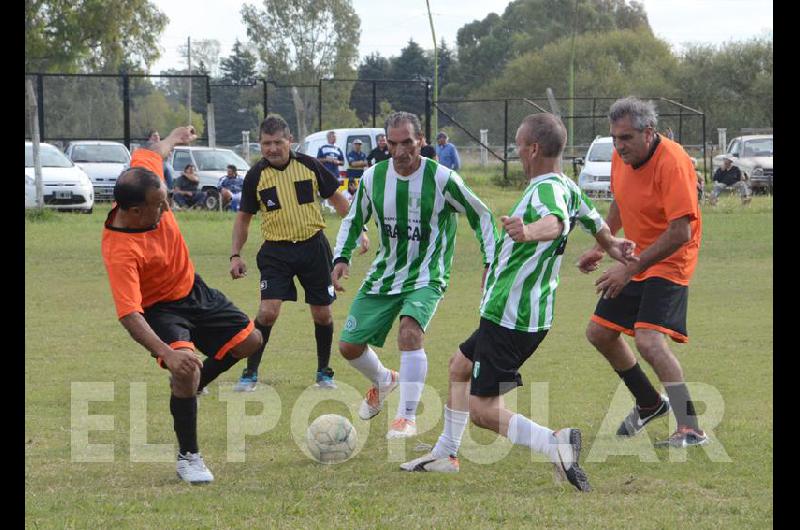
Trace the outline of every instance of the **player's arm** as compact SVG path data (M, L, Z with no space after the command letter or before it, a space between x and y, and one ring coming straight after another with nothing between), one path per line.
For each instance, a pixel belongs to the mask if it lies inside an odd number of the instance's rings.
M337 190L331 196L327 197L339 216L343 218L347 216L350 206L349 201L345 198L343 194Z
M193 126L176 127L166 138L143 148L158 153L164 160L168 157L170 153L176 145L182 145L190 143L198 137Z
M605 253L603 245L598 241L593 247L582 254L576 264L580 271L586 273L596 270ZM620 229L622 225L619 209L615 201L612 200L606 220L604 224L609 231L609 235L614 236ZM590 201L582 191L582 207ZM588 229L586 223L581 224ZM590 231L596 236L596 231ZM594 209L593 204L590 208Z
M194 370L202 368L202 361L192 352L184 350L175 350L161 340L148 324L143 315L137 312L133 312L121 318L120 322L134 340L140 344L155 357L160 358L170 371L175 374L187 376L192 374Z
M506 233L516 242L553 241L564 233L564 222L554 214L549 214L531 223L524 224L522 218L514 216L502 216L500 220Z
M367 184L368 178L363 178L348 213L343 219L340 225L333 254L334 267L332 273L332 282L336 291L343 292L344 288L340 282L340 278L349 278L349 263L352 253L360 238L365 236L363 229L370 218L372 207Z
M494 217L491 211L472 191L455 171L451 171L444 189L445 200L458 212L466 215L469 224L475 234L480 246L484 266L491 264L494 259L498 237Z
M238 279L246 276L247 272L246 264L241 256L241 252L248 238L249 227L253 214L241 210L238 211L233 224L231 253L230 262L230 274L233 279Z

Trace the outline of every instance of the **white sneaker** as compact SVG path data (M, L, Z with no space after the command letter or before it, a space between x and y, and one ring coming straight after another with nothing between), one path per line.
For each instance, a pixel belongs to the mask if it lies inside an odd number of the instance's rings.
M417 435L417 429L415 421L400 417L399 417L392 421L390 429L387 433L387 439L409 438Z
M557 444L556 456L553 460L556 481L566 480L580 491L587 492L592 490L585 473L579 466L579 459L581 447L581 433L579 429L566 428L554 432L551 443Z
M400 465L401 469L410 472L429 472L458 473L460 466L458 458L452 455L445 458L434 458L431 452L423 456Z
M178 454L176 469L178 476L184 481L193 484L211 483L214 479L213 475L205 465L202 456L198 453L187 453L183 454Z
M398 386L399 374L395 371L391 369L391 381L387 386L380 389L380 390L373 385L366 394L365 398L360 404L358 413L361 420L368 420L377 415L382 409L383 403L388 395Z

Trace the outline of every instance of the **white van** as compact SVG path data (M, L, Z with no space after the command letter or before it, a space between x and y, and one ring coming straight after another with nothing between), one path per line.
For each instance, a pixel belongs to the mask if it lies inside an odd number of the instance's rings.
M362 152L368 155L377 145L377 136L385 134L384 128L341 128L339 129L330 129L309 134L304 140L298 151L312 157L316 158L320 147L327 144L327 133L332 130L336 135L336 145L341 149L344 156L345 164L339 167L339 179L342 186L346 187L348 162L347 161L347 153L353 150L353 142L357 139L362 141Z

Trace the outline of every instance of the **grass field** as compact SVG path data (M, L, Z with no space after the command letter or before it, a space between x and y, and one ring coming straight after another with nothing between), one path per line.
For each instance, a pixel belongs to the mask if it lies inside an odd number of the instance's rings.
M417 456L417 442L434 443L441 429L441 405L447 392L447 358L476 325L481 270L478 245L462 218L451 283L425 338L429 360L427 405L421 407L420 428L430 427L412 442L389 444L384 437L397 400L367 425L353 411L368 383L334 352L332 364L342 391L329 394L310 388L316 366L312 323L303 303L285 303L261 365L269 385L243 397L254 401L245 405L229 392L241 369L238 365L210 386L211 394L200 399L199 427L201 450L217 481L202 488L179 483L174 470L174 447L166 449L166 462L143 462L141 443L131 444L131 433L150 444L174 444L166 375L117 322L100 253L100 236L108 205L100 204L93 215L54 215L26 219L26 398L26 526L33 528L374 528L490 528L531 527L568 528L772 527L772 370L772 200L759 196L744 210L735 197L724 197L716 208L704 207L704 233L699 263L689 295L689 345L674 346L687 378L707 400L698 410L722 418L712 429L713 444L684 453L653 450L646 441L667 436L671 428L663 419L651 424L639 440L617 441L608 434L632 403L625 393L618 394L620 380L582 335L596 300L591 276L581 275L572 265L592 238L576 230L567 247L557 298L555 324L539 351L522 369L525 386L508 395L518 411L552 427L574 426L583 429L585 467L595 491L582 496L568 486L554 485L549 463L472 426L462 449L461 471L458 475L405 474L397 463ZM234 283L227 273L233 215L179 211L178 218L198 271L251 316L258 304L258 279L254 256L260 242L255 222L244 254L252 274ZM321 466L306 457L291 435L293 422L302 436L305 419L329 412L349 415L365 444L354 459L335 466ZM72 446L78 439L75 416L82 409L72 385L78 382L113 384L112 400L89 402L88 414L113 416L113 428L89 432L90 444L113 444L113 462L83 462ZM370 259L356 258L347 288L334 305L336 339ZM265 417L252 423L265 432L246 437L245 462L237 461L228 433L240 427L233 409ZM492 187L487 180L472 186L498 215L507 212L520 190ZM386 365L397 369L396 325L379 354ZM328 238L334 239L339 219L328 217ZM301 399L332 398L311 407L296 404Z

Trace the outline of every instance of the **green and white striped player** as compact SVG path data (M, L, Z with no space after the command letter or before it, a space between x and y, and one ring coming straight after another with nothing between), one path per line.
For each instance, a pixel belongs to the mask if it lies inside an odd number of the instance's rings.
M501 217L503 229L496 254L488 273L480 309L481 318L479 328L463 343L452 357L449 366L449 398L444 410L445 421L444 430L431 453L400 465L406 471L458 472L460 466L456 455L469 418L478 426L504 435L512 442L549 456L559 478L565 478L580 491L590 491L588 479L579 465L581 434L578 429L565 428L555 432L507 409L501 396L523 383L518 370L539 346L552 324L555 293L559 280L559 271L567 238L572 228L578 224L591 233L611 257L625 263L633 260L634 243L614 237L590 201L574 182L560 172L561 154L566 141L566 131L560 119L545 113L527 116L517 130L516 143L529 184L520 200L508 215Z
M400 400L396 416L388 433L387 438L416 436L416 412L427 373L427 359L423 345L424 333L448 285L455 244L458 213L465 215L479 242L485 268L493 261L497 234L492 213L454 171L420 155L421 125L416 115L397 111L386 120L387 140L392 157L365 170L348 215L342 220L334 251L333 285L337 291L343 291L340 280L349 276L349 259L365 224L372 218L378 227L379 250L350 308L339 343L341 354L373 383L361 405L358 415L366 421L378 414L387 395L400 384ZM384 367L370 345L382 346L398 314L400 318L398 341L401 357L399 373Z

